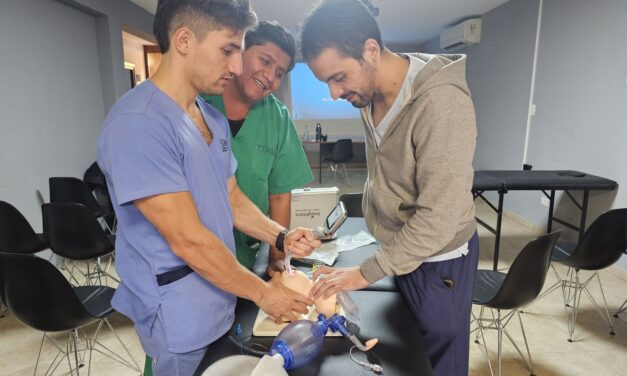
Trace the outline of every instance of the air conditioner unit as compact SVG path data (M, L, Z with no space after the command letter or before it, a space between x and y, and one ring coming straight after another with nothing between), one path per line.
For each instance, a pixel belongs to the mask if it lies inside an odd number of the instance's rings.
M452 51L471 45L478 44L481 36L481 18L476 18L464 21L442 32L440 36L440 48L448 51Z

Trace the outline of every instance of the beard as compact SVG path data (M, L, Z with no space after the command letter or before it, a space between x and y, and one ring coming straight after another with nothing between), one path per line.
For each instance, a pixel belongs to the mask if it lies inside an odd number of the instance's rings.
M352 96L354 97L350 102L353 107L361 109L369 105L374 97L374 86L375 68L371 64L367 62L363 62L362 67L364 68L360 76L364 78L360 88L355 91L350 91L347 93L340 96L342 99L346 99Z
M341 98L346 100L348 98L352 96L357 97L350 101L349 102L353 107L361 109L362 108L366 107L370 102L372 97L368 99L362 95L356 92L349 92L349 93L342 95Z

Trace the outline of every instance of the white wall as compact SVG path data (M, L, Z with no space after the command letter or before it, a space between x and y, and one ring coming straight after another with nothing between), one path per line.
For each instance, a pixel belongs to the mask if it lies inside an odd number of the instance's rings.
M27 0L1 0L0 5L0 124L0 200L7 201L18 208L37 231L42 231L40 202L37 196L38 190L46 202L49 198L48 178L54 176L69 176L82 177L85 170L95 159L97 138L107 110L112 102L130 87L128 76L123 68L121 26L150 32L152 16L125 0L116 0L104 2L92 1L104 9L94 10L88 6L89 0L73 1Z
M52 176L82 176L83 172L95 159L96 141L104 115L102 87L100 83L99 65L95 18L57 2L28 0L5 0L0 6L0 66L0 125L2 130L0 140L0 172L2 179L0 186L0 199L13 204L23 213L36 230L41 230L41 211L35 194L38 189L48 201L48 178Z
M482 16L482 32L480 44L453 52L467 54L467 79L477 114L478 138L474 165L476 169L522 169L522 161L530 87L537 14L538 0L513 0L496 8ZM432 53L447 53L439 49L439 36L422 45L422 50Z
M627 184L627 152L623 142L627 139L627 55L624 38L627 33L627 0L544 0L539 41L535 93L536 114L531 121L527 161L537 169L574 169L612 179L619 183L619 190L611 192L591 192L588 225L601 213L612 208L627 207L627 195L621 186ZM459 51L468 54L468 81L477 110L478 138L475 167L479 169L520 169L523 159L527 114L531 83L539 0L513 0L483 15L481 44ZM540 205L540 192L509 192L506 197L506 208L543 227L547 220L547 208ZM556 213L562 218L578 224L579 212L566 196L558 195ZM427 52L439 52L437 37L422 46ZM618 265L627 271L627 258L623 257ZM575 234L567 230L561 237L573 239Z
M627 195L623 186L627 184L627 150L624 145L627 138L627 50L624 38L627 34L627 0L599 0L592 2L584 0L544 0L542 27L539 49L535 99L537 111L532 120L529 144L528 161L536 166L548 169L566 168L579 170L612 179L619 183L618 191L593 193L591 201L591 211L588 223L602 212L610 208L627 208ZM537 223L545 223L538 217L544 208L540 207L536 198L536 203L514 202L514 208L524 216L532 219ZM558 209L572 221L577 220L572 204L564 196ZM618 264L627 271L627 256Z

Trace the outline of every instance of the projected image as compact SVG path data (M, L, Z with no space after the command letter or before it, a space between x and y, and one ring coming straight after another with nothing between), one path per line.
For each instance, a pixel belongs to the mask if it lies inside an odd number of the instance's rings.
M306 63L297 63L291 73L292 116L294 120L347 119L360 119L359 110L355 108L348 102L344 100L340 100L334 101L330 94L327 84L322 82L318 81L309 68Z

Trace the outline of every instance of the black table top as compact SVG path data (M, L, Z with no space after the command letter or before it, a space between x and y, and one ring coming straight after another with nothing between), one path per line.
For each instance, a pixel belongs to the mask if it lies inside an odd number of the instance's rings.
M482 171L476 171L473 184L473 190L498 190L503 188L509 190L611 190L615 189L618 185L615 181L597 176L577 171L567 170L486 170Z
M360 322L358 326L350 324L349 328L364 342L372 338L378 338L379 342L369 353L368 362L383 365L383 375L390 376L413 375L432 375L431 367L415 322L400 294L391 292L356 291L349 293L360 309ZM242 333L237 337L234 329L209 346L195 374L199 375L214 362L226 356L241 354L241 350L229 340L228 335L232 335L248 347L253 343L269 348L274 337L252 337L251 332L258 309L251 301L238 299L235 315L235 324L240 324ZM350 359L349 352L352 345L349 341L341 337L326 337L321 355L301 368L287 371L289 375L300 376L325 375L356 375L373 374L365 371ZM357 350L353 355L363 363L367 356Z
M353 250L340 253L333 266L336 267L350 267L357 266L366 258L374 254L379 244L374 243ZM364 218L348 218L338 231L338 236L342 236L350 234L356 234L361 230L367 231L367 229ZM364 290L369 291L398 291L394 277L384 277L384 278L369 286ZM258 253L257 259L252 269L254 273L264 279L268 279L266 272L266 268L268 260L268 250L264 249ZM310 269L311 265L298 262L296 259L292 259L292 265L302 269Z

